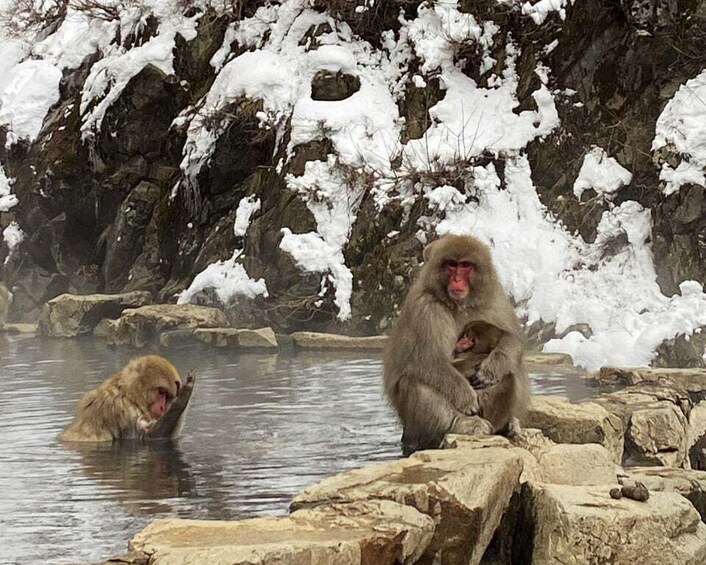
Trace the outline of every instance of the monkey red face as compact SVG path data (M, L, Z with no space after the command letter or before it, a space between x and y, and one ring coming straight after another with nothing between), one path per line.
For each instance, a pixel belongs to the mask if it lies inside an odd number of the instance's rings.
M470 282L474 275L476 267L472 262L468 261L445 260L442 265L447 277L447 291L449 295L453 300L458 301L462 300L467 297L470 291Z
M152 416L156 418L160 418L164 413L171 398L169 392L165 389L159 386L155 391L155 399L150 406L150 412Z

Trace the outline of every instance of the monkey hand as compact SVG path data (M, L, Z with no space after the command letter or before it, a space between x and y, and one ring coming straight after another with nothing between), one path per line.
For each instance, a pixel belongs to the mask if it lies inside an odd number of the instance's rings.
M455 406L458 411L468 416L474 416L478 414L480 410L479 402L477 393L469 386L467 386L463 394L456 398Z
M163 416L160 419L153 423L147 435L148 439L166 439L174 437L180 430L183 417L191 398L196 378L192 369L187 374L183 385Z
M507 366L505 357L491 353L480 363L475 373L470 380L472 386L477 389L489 387L498 383L504 375L511 373L510 367Z

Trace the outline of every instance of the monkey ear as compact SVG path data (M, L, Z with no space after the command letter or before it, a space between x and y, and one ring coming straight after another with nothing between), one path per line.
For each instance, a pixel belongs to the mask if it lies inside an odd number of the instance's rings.
M429 261L430 260L433 249L438 242L440 240L435 240L424 247L423 252L423 260L425 263Z

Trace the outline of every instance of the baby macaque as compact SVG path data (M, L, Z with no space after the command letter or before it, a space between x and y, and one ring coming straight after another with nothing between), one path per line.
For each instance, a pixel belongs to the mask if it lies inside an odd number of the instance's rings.
M134 358L122 369L112 375L95 389L84 394L78 404L75 417L59 436L60 440L68 442L104 442L126 440L156 440L173 438L179 434L195 381L193 374L189 373L184 384L174 366L160 355L147 355Z
M487 386L478 380L477 373L481 364L497 345L504 333L500 328L482 321L476 321L466 325L454 348L453 366L466 377L477 392L480 406L479 415L490 422L494 432L511 436L520 431L519 418L527 407L529 393L528 378L521 364L517 366L520 374L506 373L497 383Z

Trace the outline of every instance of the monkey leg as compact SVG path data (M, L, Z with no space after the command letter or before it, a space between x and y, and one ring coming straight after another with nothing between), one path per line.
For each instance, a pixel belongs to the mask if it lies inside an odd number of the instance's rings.
M515 391L515 381L512 375L507 375L497 384L493 386L477 390L478 394L480 409L479 414L492 424L492 433L500 433L509 437L519 431L520 427L519 421L515 416L517 401Z
M403 434L402 438L403 454L408 455L418 450L438 448L447 433L479 434L492 432L490 424L478 416L467 416L456 410L450 402L435 390L425 385L413 381L403 376L398 383L395 403L403 425Z
M493 433L493 427L491 423L479 416L470 416L460 415L455 420L451 428L447 433L451 433L471 435L488 435Z

